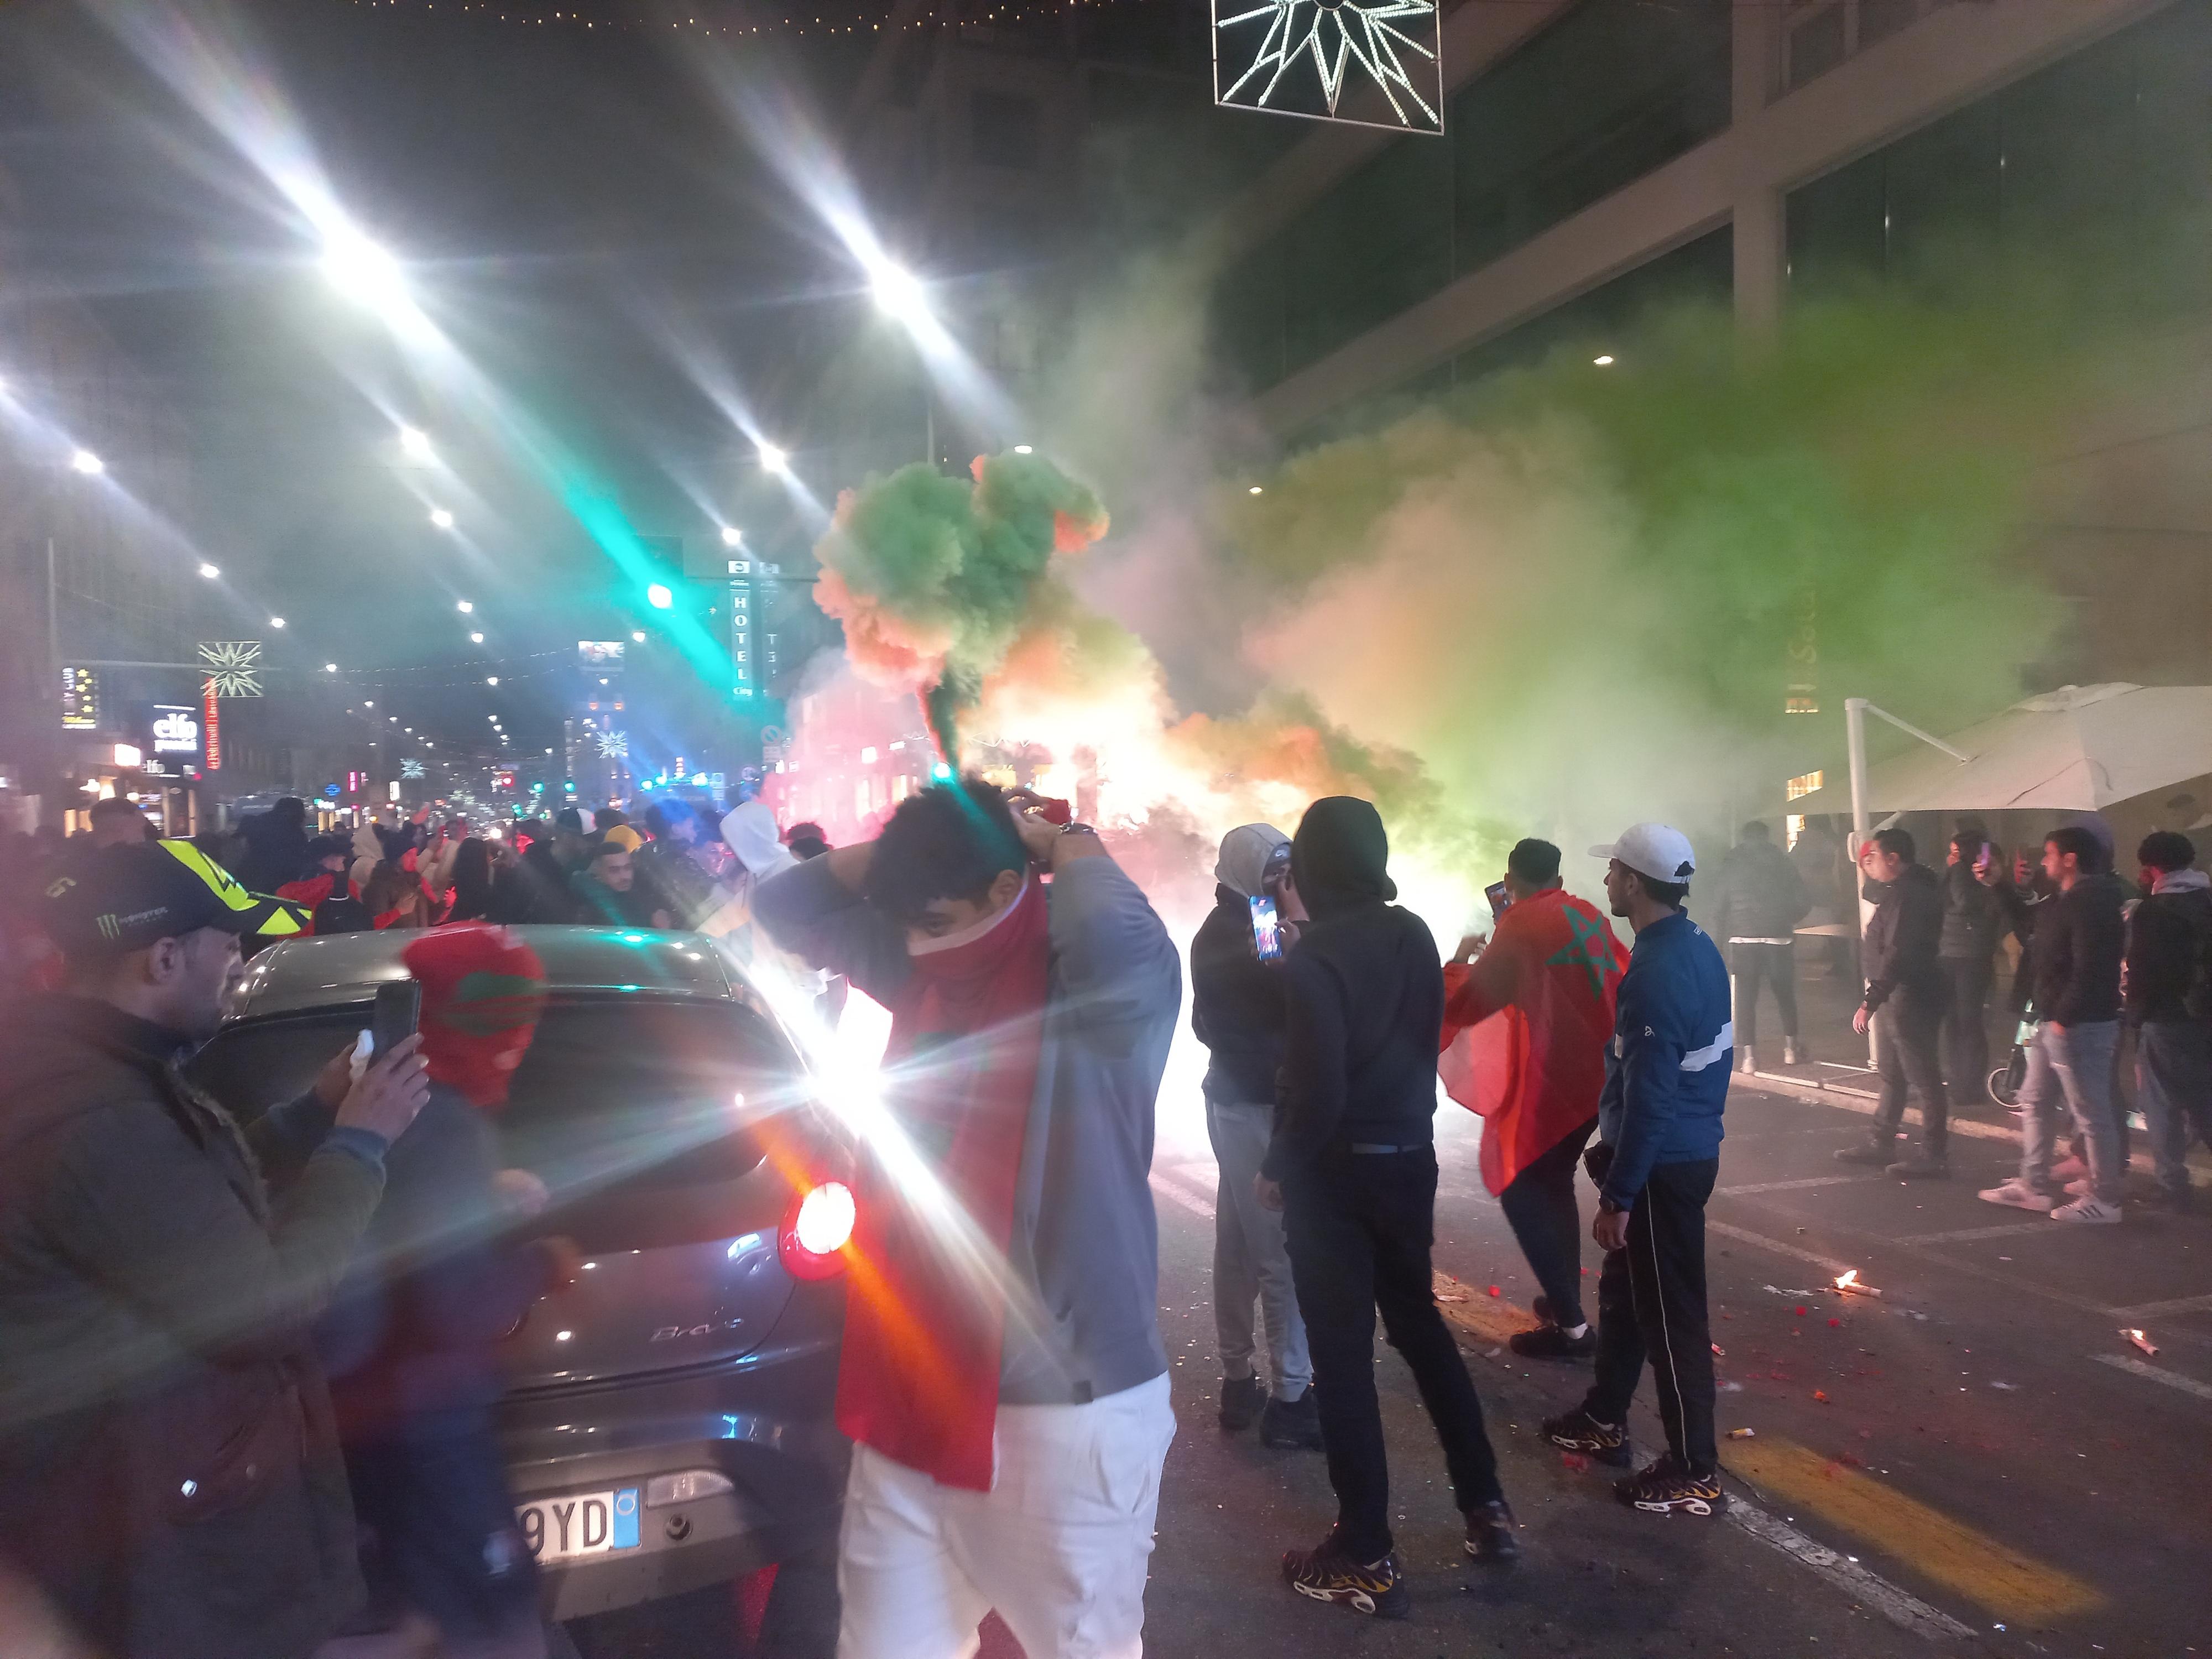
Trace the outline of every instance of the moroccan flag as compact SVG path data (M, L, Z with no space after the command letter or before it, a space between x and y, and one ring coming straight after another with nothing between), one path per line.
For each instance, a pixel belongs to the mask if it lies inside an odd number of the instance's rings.
M1606 919L1593 906L1556 888L1519 899L1500 918L1491 942L1473 964L1447 964L1445 1018L1440 1037L1439 1074L1450 1097L1486 1119L1480 1162L1486 1190L1498 1194L1529 1164L1596 1114L1605 1074L1604 1053L1613 1032L1617 988L1628 959Z

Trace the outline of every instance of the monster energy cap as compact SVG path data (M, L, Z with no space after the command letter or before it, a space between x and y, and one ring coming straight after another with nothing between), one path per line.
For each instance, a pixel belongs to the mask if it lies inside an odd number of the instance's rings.
M223 868L185 841L166 840L112 846L72 862L46 884L43 896L47 933L66 957L125 953L209 927L240 934L290 935L302 931L305 917L301 908L276 898L250 893Z

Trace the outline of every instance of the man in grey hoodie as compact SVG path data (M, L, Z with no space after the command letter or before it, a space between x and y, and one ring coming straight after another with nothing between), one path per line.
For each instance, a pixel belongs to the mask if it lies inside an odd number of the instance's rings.
M952 1659L974 1651L977 1624L995 1608L1030 1656L1139 1653L1160 1470L1175 1428L1158 1316L1157 1220L1149 1184L1156 1100L1181 1000L1175 946L1145 896L1085 824L1054 825L973 777L908 798L875 842L837 848L764 881L755 899L755 919L778 945L849 981L893 1012L882 1130L864 1150L854 1248L880 1285L876 1298L850 1304L838 1393L838 1424L857 1442L841 1539L842 1659ZM932 1277L933 1256L953 1259L965 1273Z

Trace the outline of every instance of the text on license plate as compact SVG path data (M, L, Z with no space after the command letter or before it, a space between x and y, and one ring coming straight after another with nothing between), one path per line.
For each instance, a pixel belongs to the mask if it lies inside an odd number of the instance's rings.
M639 1547L640 1490L627 1487L616 1491L562 1496L530 1501L517 1505L517 1521L534 1559L541 1565Z

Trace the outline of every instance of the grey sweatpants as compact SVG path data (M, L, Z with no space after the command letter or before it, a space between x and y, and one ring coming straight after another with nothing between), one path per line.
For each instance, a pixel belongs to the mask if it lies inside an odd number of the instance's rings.
M1223 1376L1237 1381L1255 1376L1255 1304L1256 1300L1273 1365L1272 1394L1285 1401L1298 1399L1310 1383L1312 1375L1304 1324L1300 1315L1285 1243L1283 1216L1260 1206L1253 1186L1268 1146L1273 1124L1273 1105L1206 1101L1209 1133L1218 1169L1212 1293Z

